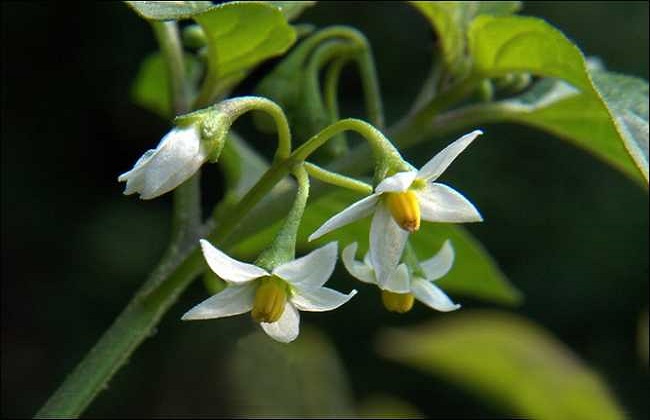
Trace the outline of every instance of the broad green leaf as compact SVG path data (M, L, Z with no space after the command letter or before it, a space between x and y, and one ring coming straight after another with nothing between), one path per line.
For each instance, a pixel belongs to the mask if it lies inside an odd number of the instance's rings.
M522 72L564 79L579 89L589 91L591 87L581 52L559 31L541 19L521 16L490 16L484 15L476 18L470 26L468 36L469 50L473 60L473 72L483 77L494 77L503 76L509 73Z
M234 2L218 5L206 12L192 16L203 29L207 37L208 45L208 67L209 77L222 78L244 71L266 59L282 54L294 43L296 35L294 30L287 22L281 11L277 8L267 4L259 3Z
M274 6L279 8L285 16L288 21L292 21L305 11L304 10L316 4L316 1L270 1L269 3Z
M204 12L214 7L214 4L210 1L125 1L131 8L143 18L151 20L177 20L189 18L198 13Z
M641 80L594 70L593 81L582 53L563 34L541 19L517 16L478 16L470 26L469 37L469 49L473 59L472 77L477 79L498 77L513 73L529 73L563 80L573 86L573 91L557 82L544 82L542 89L535 88L522 97L502 102L504 114L496 118L521 122L542 128L574 142L578 145L595 154L632 177L648 181L648 84Z
M633 77L602 71L593 71L591 75L594 86L602 98L609 111L618 132L623 141L627 151L633 159L647 181L649 177L648 162L649 125L648 121L649 117L649 91L647 81Z
M412 328L386 331L380 335L378 348L380 353L389 358L459 384L490 402L500 402L507 411L506 415L544 420L549 419L622 419L625 415L600 377L580 360L572 351L541 327L516 315L495 311L461 311L440 317L434 322Z
M232 400L236 413L241 416L288 417L332 417L349 416L353 413L351 395L344 370L336 351L324 335L313 329L305 328L301 324L303 328L298 338L289 345L276 342L260 331L245 337L238 342L227 365L229 375L234 386ZM308 314L302 318L309 318Z
M514 1L497 1L493 2L477 1L413 1L409 2L420 11L427 19L436 33L438 38L446 67L454 74L463 72L466 58L466 34L468 26L474 17L483 14L507 14L516 12L520 7L520 2Z
M475 239L461 227L449 224L441 224L423 223L419 231L410 237L419 257L423 259L430 257L439 250L445 240L451 239L456 255L456 262L448 275L439 281L441 287L452 294L456 293L484 300L507 304L517 304L521 299L521 295L508 281L493 260ZM358 242L361 255L367 251L370 217L335 231L311 243L307 242L307 237L319 227L330 217L360 198L357 194L340 190L334 193L326 195L308 206L301 224L298 237L298 248L304 250L310 247L317 247L333 240L338 240L341 249L349 243ZM279 226L279 222L238 243L231 252L241 258L254 258L272 239Z
M518 97L498 103L502 119L534 126L552 133L571 142L602 159L631 177L640 180L639 171L630 158L619 137L608 113L600 101L591 94L580 92L566 83L556 80L546 79L536 84L531 90Z
M156 52L149 55L142 62L131 88L131 96L133 101L137 104L159 115L165 119L170 119L173 115L171 105L169 76L166 66L160 53ZM186 74L190 85L194 85L200 76L201 70L201 64L193 55L185 54L185 60Z

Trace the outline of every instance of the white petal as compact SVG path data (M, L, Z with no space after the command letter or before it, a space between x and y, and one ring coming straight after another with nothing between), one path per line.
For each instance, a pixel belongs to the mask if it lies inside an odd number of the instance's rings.
M401 192L406 191L416 178L417 172L413 171L407 172L399 172L392 176L388 177L381 181L375 189L375 193L379 194L387 192Z
M254 265L238 261L230 257L212 245L206 240L202 239L200 242L204 257L211 270L224 280L233 283L242 283L250 281L257 278L270 275L267 271Z
M181 320L198 320L224 317L241 314L250 311L253 306L256 284L248 283L250 284L228 286L224 290L200 303L188 311L182 316Z
M326 245L313 251L305 256L284 264L280 265L273 270L272 274L278 276L297 288L316 288L323 285L331 275L335 267L337 258L337 242L331 242Z
M370 257L375 273L378 285L383 288L388 281L389 277L396 268L401 258L404 247L409 233L397 225L385 205L379 203L371 224L370 239Z
M365 198L354 203L328 220L319 228L309 236L308 240L311 241L320 237L333 230L370 215L374 209L379 197L377 194L373 194Z
M448 186L438 183L430 183L422 190L416 192L418 198L422 220L433 222L449 222L453 223L468 222L478 222L483 220L480 214L473 204L457 191Z
M477 130L465 135L449 145L447 147L437 154L418 171L417 176L419 179L433 180L437 179L447 168L460 153L477 137L484 133L480 130Z
M453 265L454 259L454 250L449 240L446 240L438 253L429 259L419 263L426 275L427 280L431 281L436 280L444 276L449 272Z
M383 290L387 290L396 293L406 293L410 292L410 278L407 266L402 263L397 267L389 277L388 281L381 287Z
M207 153L202 144L199 131L196 125L182 128L175 128L165 135L155 150L149 150L137 161L132 170L121 175L117 180L128 182L123 194L130 194L136 192L140 193L140 198L145 199L154 198L172 190L192 176L207 159Z
M355 258L357 247L357 243L355 242L347 246L342 253L342 259L345 267L351 275L359 280L367 283L376 284L375 276L372 267L368 264L357 261Z
M304 311L319 312L332 310L337 308L345 303L355 295L357 291L353 290L347 295L329 288L321 287L310 290L296 290L291 298L291 301L297 309Z
M273 323L260 323L264 331L271 337L277 341L287 343L296 339L299 334L299 329L300 315L296 308L289 302L287 302L283 313L279 319Z
M416 278L412 280L411 290L416 299L428 306L439 311L446 312L452 311L460 308L461 305L453 303L447 295L439 288L431 283L420 278Z

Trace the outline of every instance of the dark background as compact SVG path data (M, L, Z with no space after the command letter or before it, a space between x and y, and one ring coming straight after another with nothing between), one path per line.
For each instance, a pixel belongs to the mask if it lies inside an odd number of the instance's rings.
M169 233L170 197L145 202L122 195L117 178L168 129L168 123L131 103L129 89L141 58L156 48L149 26L121 3L2 3L2 416L31 417L119 313L160 256ZM640 314L648 307L648 194L618 172L559 139L520 126L485 126L485 137L445 173L445 181L465 192L480 208L487 222L470 227L526 298L522 307L506 309L526 316L553 332L604 378L632 419L647 417L648 369L638 356L636 336ZM231 412L223 400L229 389L226 381L206 379L205 371L217 373L241 321L225 321L195 328L178 322L182 313L205 296L199 281L194 283L166 316L153 338L145 342L86 413L89 417L225 415ZM345 365L355 399L362 399L379 392L395 395L417 406L426 416L496 416L504 413L456 387L381 359L373 350L374 334L385 325L414 325L433 315L421 307L400 318L381 311L372 295L328 315L304 317L307 325L315 325L328 334ZM411 7L398 3L322 3L307 11L298 22L351 24L367 34L374 49L389 124L405 112L424 78L434 41L427 24ZM600 56L611 70L648 79L648 2L526 2L521 13L547 18L578 44L586 54ZM361 94L355 72L346 70L341 88L344 96L343 115L360 116ZM404 151L417 168L430 153L430 145ZM458 295L465 308L494 307ZM248 93L256 76L271 68L266 64L238 92ZM207 185L219 186L220 177L215 170L206 176ZM216 186L206 202L220 194Z

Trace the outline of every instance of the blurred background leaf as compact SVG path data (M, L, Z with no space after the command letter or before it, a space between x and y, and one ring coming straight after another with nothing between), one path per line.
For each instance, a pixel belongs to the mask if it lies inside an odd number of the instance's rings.
M301 324L302 330L298 339L290 345L275 342L262 332L258 331L241 339L233 350L227 374L232 377L234 387L232 395L235 412L242 416L283 417L349 417L353 412L352 398L346 375L335 349L326 337L315 329L304 328Z
M459 383L485 399L503 404L506 410L503 414L542 419L622 419L625 415L600 377L587 366L563 344L539 326L519 316L495 311L470 311L466 310L420 326L389 330L379 336L378 352L391 359L424 370L436 376Z

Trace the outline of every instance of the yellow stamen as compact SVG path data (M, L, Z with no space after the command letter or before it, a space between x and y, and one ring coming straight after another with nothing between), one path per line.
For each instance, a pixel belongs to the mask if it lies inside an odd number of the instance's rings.
M284 281L277 277L266 277L261 280L256 292L251 313L253 319L258 322L270 323L275 322L280 318L284 311L285 304L287 299L287 286Z
M386 202L393 218L400 227L410 232L414 232L418 230L420 226L420 206L416 194L412 191L409 190L405 192L393 193L387 193Z
M409 293L401 294L403 293L396 293L384 290L382 290L382 301L386 309L392 312L403 313L410 311L413 306L414 300L414 296Z

